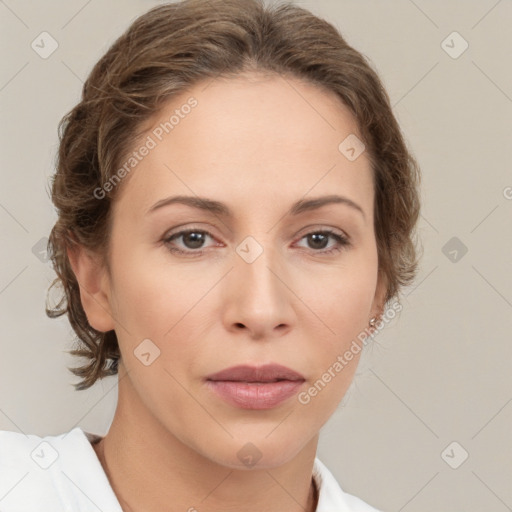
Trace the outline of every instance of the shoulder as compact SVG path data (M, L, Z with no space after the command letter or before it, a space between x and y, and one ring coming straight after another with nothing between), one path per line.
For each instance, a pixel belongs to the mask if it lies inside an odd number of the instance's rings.
M7 471L22 470L30 471L34 464L40 468L49 461L50 451L44 451L45 444L41 445L42 442L47 439L36 435L2 430L0 433L0 469L2 477ZM41 448L40 452L37 451L37 447Z
M318 502L316 512L331 512L334 510L342 510L348 512L381 512L359 498L343 491L332 474L320 460L316 457L313 470L313 476L319 490Z
M42 436L9 431L0 431L0 511L7 512L58 510L64 512L86 510L96 498L103 503L112 499L108 491L112 492L105 474L90 442L97 435L84 432L78 427L66 433L53 436ZM115 508L116 501L109 509L121 512L121 508Z

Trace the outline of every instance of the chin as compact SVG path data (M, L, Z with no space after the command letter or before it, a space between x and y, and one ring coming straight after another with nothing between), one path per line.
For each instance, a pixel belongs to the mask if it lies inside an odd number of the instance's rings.
M219 465L232 469L241 470L267 470L281 467L295 458L307 444L309 440L293 438L288 435L280 435L276 432L269 435L267 430L259 436L244 436L243 439L235 438L223 443L208 443L202 455Z

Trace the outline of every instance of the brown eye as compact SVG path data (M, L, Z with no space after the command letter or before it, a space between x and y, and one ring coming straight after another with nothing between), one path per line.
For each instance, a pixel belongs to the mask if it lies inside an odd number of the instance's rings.
M199 250L204 248L204 244L207 237L213 238L211 234L206 231L197 229L188 229L176 233L164 239L164 243L167 245L168 249L172 252L189 255L200 255L203 251ZM176 246L175 241L179 241L181 238L181 248Z
M182 235L181 236L185 246L190 249L196 249L200 248L204 242L205 238L205 234L197 231L192 231Z
M328 254L339 251L344 247L347 247L351 245L348 238L331 230L322 230L320 231L315 231L307 234L301 239L307 239L308 247L316 252L323 254ZM336 243L330 249L326 250L325 249L328 245L329 239L333 239Z
M327 245L329 241L329 235L327 235L323 233L314 233L307 235L307 236L312 248L319 249L324 249Z

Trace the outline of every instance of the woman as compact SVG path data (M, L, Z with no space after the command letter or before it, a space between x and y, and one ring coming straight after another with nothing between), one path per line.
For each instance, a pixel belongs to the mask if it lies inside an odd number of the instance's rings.
M99 61L86 81L80 103L63 119L57 171L53 179L52 198L59 215L48 242L52 260L65 296L49 316L67 314L81 346L71 352L89 361L72 372L82 378L76 389L86 389L106 375L119 374L118 402L111 428L104 438L77 428L63 435L43 438L2 431L0 474L9 474L13 484L0 503L0 510L211 511L224 510L310 512L377 510L361 500L344 492L316 455L319 432L338 405L352 381L363 348L388 311L400 310L399 290L414 279L418 261L413 236L419 212L419 168L407 149L380 80L359 52L350 47L331 24L290 3L267 8L259 0L187 0L157 7L137 19Z

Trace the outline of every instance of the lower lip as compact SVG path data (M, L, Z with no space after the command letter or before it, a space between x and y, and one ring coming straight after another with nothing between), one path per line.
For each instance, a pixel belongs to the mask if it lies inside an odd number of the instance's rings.
M282 380L284 381L261 383L253 383L234 381L207 381L207 384L215 393L228 402L240 408L261 410L274 408L297 393L304 381L292 381Z

